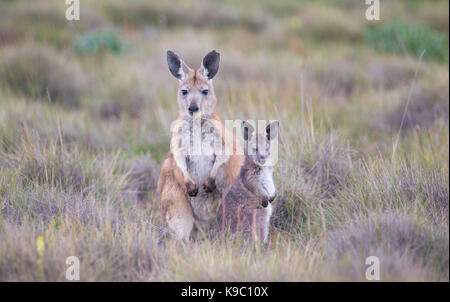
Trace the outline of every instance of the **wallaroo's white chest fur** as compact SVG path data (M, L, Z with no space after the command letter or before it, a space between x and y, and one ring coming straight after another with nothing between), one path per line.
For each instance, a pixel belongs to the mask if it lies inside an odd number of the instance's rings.
M213 121L209 119L198 117L194 117L181 120L177 132L173 142L174 146L173 150L176 162L184 173L186 181L191 181L195 184L202 184L209 176L214 175L217 185L217 189L212 192L206 192L203 187L198 187L198 193L190 198L194 214L199 220L210 221L214 221L216 211L222 191L222 183L223 173L219 170L220 166L228 160L229 156L225 151L222 142L222 136L220 124L218 125Z
M205 181L214 165L216 158L215 150L219 147L217 144L221 144L221 137L217 130L206 119L196 118L189 121L189 126L184 131L181 136L183 148L188 151L186 155L186 164L189 175L191 176L195 183L200 184Z

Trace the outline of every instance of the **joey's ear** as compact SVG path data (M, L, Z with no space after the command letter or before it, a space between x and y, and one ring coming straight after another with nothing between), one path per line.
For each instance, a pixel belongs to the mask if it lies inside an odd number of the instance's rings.
M167 50L167 60L168 66L170 71L173 76L180 80L186 79L186 75L189 70L189 67L173 52L169 50L168 52Z
M254 127L249 123L247 121L243 121L241 125L241 130L242 136L245 141L248 141L251 137L252 136L254 131Z
M279 128L279 121L275 121L266 126L266 135L268 140L272 140L277 137Z
M203 58L202 65L201 67L203 75L209 79L212 79L217 73L219 68L220 58L220 54L214 50L210 52Z

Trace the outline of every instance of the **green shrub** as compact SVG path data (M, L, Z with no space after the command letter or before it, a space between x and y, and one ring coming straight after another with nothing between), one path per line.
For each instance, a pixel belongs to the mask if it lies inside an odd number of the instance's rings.
M424 24L408 24L401 22L396 22L369 29L364 33L365 39L378 51L383 51L395 53L401 53L408 52L410 55L419 56L425 49L424 58L431 58L439 60L448 61L448 39L445 34L437 31Z
M107 51L115 55L121 54L126 48L126 43L120 38L116 32L112 31L91 31L76 37L74 41L74 45L78 51L85 53L95 54Z

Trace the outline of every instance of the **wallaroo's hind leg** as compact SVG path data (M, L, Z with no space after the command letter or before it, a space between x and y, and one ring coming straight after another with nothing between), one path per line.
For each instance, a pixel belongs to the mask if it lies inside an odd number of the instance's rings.
M192 231L194 226L194 218L191 209L185 209L185 213L181 213L179 208L172 207L167 213L166 216L166 220L168 225L170 229L175 235L177 239L182 240L189 240Z
M172 188L172 190L164 192L163 197L161 200L163 216L170 230L173 232L177 239L184 240L188 240L191 234L192 230L194 226L194 218L190 204L185 194L181 190L177 190L177 188Z
M174 165L172 159L168 158L163 163L161 167L160 177L158 181L157 195L159 200L160 212L162 218L167 224L169 228L175 235L178 239L188 240L194 226L194 218L191 206L187 196L186 188L185 188L181 171Z

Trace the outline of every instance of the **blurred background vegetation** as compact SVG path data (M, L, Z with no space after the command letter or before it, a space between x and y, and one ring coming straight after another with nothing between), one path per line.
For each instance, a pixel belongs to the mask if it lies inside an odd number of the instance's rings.
M366 21L364 0L320 1L272 0L125 1L81 0L81 21L66 21L64 1L1 0L0 5L0 251L0 280L64 280L64 263L67 251L82 258L82 280L364 280L364 260L367 255L379 255L383 266L382 280L448 280L448 237L449 1L381 1L381 21ZM164 240L166 232L157 212L154 195L159 166L169 148L169 125L177 116L176 94L177 82L168 71L165 55L168 49L176 51L190 67L198 67L204 55L213 48L222 54L219 73L214 81L218 98L217 111L222 119L279 119L282 125L279 163L275 175L279 196L273 221L271 247L264 258L257 255L261 252L238 242L204 241L184 248ZM39 255L32 247L38 235L45 237L44 272L36 265Z

